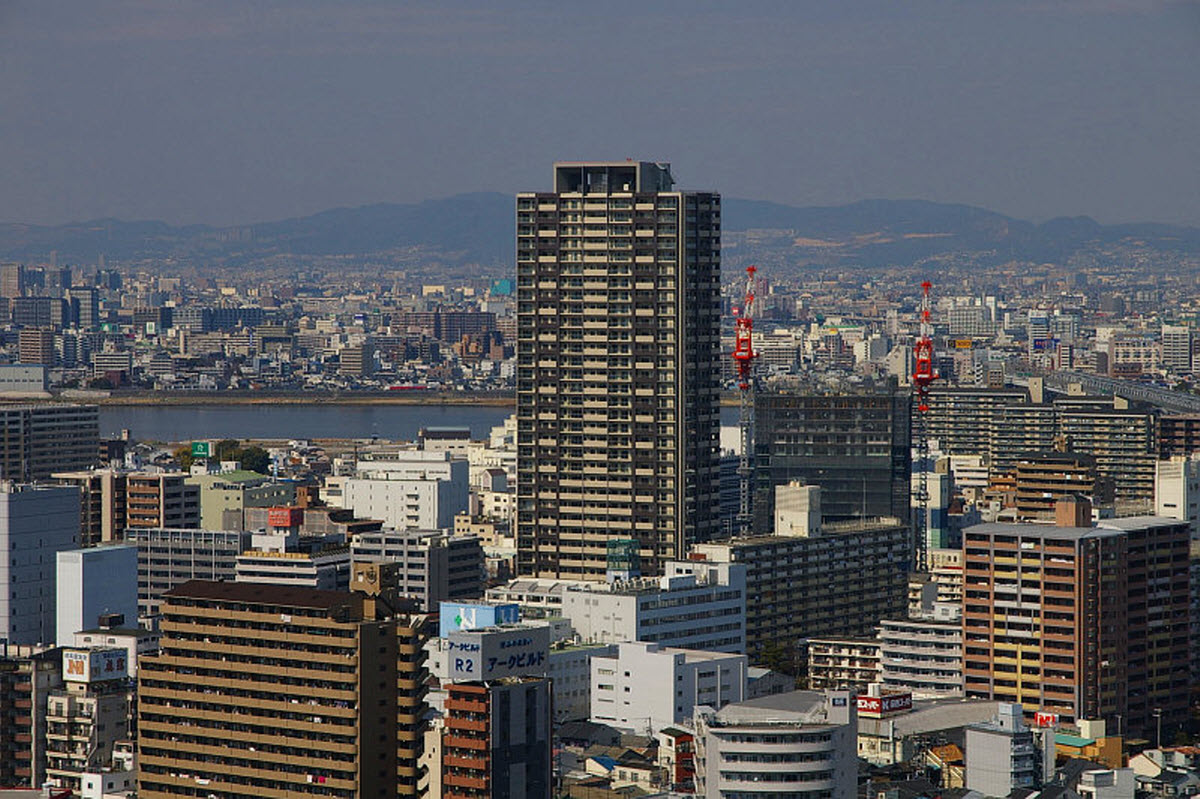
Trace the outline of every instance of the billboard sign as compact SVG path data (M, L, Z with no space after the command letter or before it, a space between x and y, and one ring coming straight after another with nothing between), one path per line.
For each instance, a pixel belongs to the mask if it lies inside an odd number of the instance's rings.
M62 666L64 681L87 683L115 679L122 679L128 676L127 659L127 651L123 648L108 648L104 649L64 649Z
M1058 715L1054 713L1044 712L1036 712L1034 720L1034 726L1041 728L1052 728L1058 723Z
M500 604L491 604L480 602L442 602L440 604L439 621L439 637L446 638L452 632L462 630L473 630L505 624L514 624L520 621L520 608L516 603Z
M881 718L891 715L911 711L913 707L911 693L890 693L877 697L861 695L856 698L857 710L858 714L867 717Z
M211 458L213 455L213 447L211 441L193 441L191 445L191 454L193 458Z
M474 631L457 631L450 634L447 641L448 673L451 681L471 681L490 680L516 676L543 676L547 673L550 638L549 626L497 628Z
M1059 343L1059 339L1055 338L1034 338L1031 342L1031 347L1033 352L1053 352L1057 350Z
M290 528L299 526L303 523L304 517L304 513L302 508L294 507L273 507L268 510L268 526L275 528Z

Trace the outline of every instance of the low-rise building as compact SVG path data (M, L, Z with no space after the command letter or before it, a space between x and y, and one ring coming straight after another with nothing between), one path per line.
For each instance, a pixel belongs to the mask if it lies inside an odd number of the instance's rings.
M116 742L129 737L131 687L128 679L126 653L123 648L106 648L86 649L66 648L61 650L64 686L50 691L46 714L46 740L47 778L55 786L80 791L82 773L110 763Z
M745 652L746 565L673 560L666 563L662 578L634 578L606 583L521 578L487 591L487 599L520 604L530 615L560 615L569 620L581 641L591 643L649 642L668 647L735 653Z
M744 700L747 681L746 655L667 648L653 643L629 642L618 644L616 654L593 657L591 661L591 721L642 734L650 734L690 719L696 706L705 705L715 709Z
M969 725L989 722L997 716L998 703L993 701L952 699L914 700L907 694L892 694L869 687L867 695L857 697L861 708L858 714L858 757L877 766L887 766L910 761L931 743L949 738L961 740L962 730ZM892 700L884 705L883 696L890 696ZM870 693L879 693L878 697L870 697Z
M235 564L235 581L242 582L287 585L325 590L347 590L350 584L351 552L340 536L302 538L293 532L265 532L250 534L250 548L238 555Z
M1007 796L1015 790L1035 788L1039 783L1040 772L1038 752L1032 731L1024 723L1022 705L1000 703L996 719L966 727L966 787L988 796Z
M363 460L359 462L356 476L345 480L342 489L342 504L360 517L379 519L388 527L398 529L453 529L455 515L469 510L469 465L465 459L458 458L447 452L410 451L401 453L394 459Z
M808 685L811 690L841 689L862 690L879 679L880 656L880 641L873 639L811 639L807 641Z
M789 795L802 785L802 790L833 799L854 799L857 791L858 760L855 755L854 703L849 693L797 691L742 703L731 704L720 710L698 706L694 717L696 750L695 765L697 795L711 799L734 796L750 799Z

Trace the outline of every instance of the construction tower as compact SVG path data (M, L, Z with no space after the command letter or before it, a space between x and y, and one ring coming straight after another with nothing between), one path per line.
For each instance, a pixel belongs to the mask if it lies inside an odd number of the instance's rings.
M931 283L925 280L921 285L922 290L919 333L914 346L914 369L912 379L918 413L913 420L913 429L918 470L915 497L918 509L914 526L915 549L914 554L914 569L919 572L928 571L928 460L929 456L927 422L929 387L939 376L933 365L933 348L930 300Z
M738 472L739 480L739 508L737 520L737 535L746 535L750 533L752 524L752 471L751 462L753 446L754 418L754 395L755 385L753 366L758 354L753 347L753 308L755 300L755 283L756 267L751 265L746 268L747 279L742 308L734 309L735 321L735 345L732 355L737 368L740 399L740 413L739 420L741 448Z

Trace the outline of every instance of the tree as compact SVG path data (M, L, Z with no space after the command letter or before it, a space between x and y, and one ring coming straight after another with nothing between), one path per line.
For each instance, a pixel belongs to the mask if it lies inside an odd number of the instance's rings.
M768 669L791 676L796 676L798 672L795 643L787 641L771 641L763 647L760 660Z
M181 470L185 472L189 472L194 461L191 451L190 445L185 445L174 449L173 455L180 465Z
M270 470L270 456L264 448L251 445L237 451L238 454L236 459L241 461L242 468L262 474L268 474Z
M218 441L213 452L213 459L219 461L238 460L237 455L241 448L239 441L232 439L223 439Z

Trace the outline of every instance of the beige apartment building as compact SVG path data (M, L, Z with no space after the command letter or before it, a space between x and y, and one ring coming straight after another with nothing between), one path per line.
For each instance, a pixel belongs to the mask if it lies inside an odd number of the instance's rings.
M193 581L171 590L164 596L161 652L139 662L140 797L214 795L226 797L283 797L301 794L349 799L418 795L420 777L417 766L423 733L425 617L397 611L381 585L382 573L372 563L356 570L352 583L365 591L341 592L248 583Z

